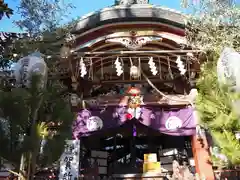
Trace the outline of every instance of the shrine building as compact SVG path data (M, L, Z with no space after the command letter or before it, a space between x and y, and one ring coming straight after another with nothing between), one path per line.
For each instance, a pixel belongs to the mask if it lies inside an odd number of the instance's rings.
M210 180L214 179L213 170L210 161L206 137L198 126L198 118L194 108L194 100L196 96L195 81L199 74L200 69L199 56L201 51L188 45L185 35L185 15L178 11L149 4L148 0L120 1L116 5L85 15L78 21L61 52L62 60L60 64L63 69L62 78L71 88L72 95L71 100L73 110L76 114L76 119L73 126L73 139L80 139L80 176L85 177L96 175L110 177L117 179L143 179L147 178L158 179L167 178L174 175L174 165L187 168L192 176L197 176ZM94 164L93 160L100 156L104 159L103 163Z

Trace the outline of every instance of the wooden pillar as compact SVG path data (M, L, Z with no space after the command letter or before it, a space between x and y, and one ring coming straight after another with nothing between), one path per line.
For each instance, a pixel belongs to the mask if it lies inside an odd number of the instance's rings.
M208 143L206 137L206 136L201 137L201 141L197 135L193 135L195 136L192 136L192 148L194 157L196 172L201 180L214 180L214 175L212 166L211 162L211 158L210 156Z
M199 177L200 180L214 180L214 174L212 166L211 159L210 155L208 142L204 131L203 131L199 125L199 117L196 109L195 108L195 101L198 94L197 89L193 88L190 92L188 96L193 105L194 110L193 111L193 115L196 122L196 133L197 135L192 136L192 149L194 158L196 173Z

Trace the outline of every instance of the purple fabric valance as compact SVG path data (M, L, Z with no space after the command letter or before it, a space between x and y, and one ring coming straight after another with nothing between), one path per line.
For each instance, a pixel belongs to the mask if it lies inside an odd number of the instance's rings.
M176 136L185 136L194 135L196 132L196 122L193 111L192 107L183 108L179 109L163 109L158 107L142 106L140 112L140 116L138 120L139 122L148 127L157 130L161 133ZM110 106L103 109L95 109L89 110L85 109L78 112L77 114L77 118L73 125L73 136L76 137L81 136L85 136L91 132L102 130L106 130L106 129L119 127L127 121L131 121L126 117L127 111L127 107L124 106L120 107L116 107Z

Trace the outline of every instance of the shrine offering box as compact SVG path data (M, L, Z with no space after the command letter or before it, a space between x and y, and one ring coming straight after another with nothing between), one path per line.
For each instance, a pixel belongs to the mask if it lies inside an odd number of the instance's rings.
M144 163L143 166L143 173L161 173L161 167L160 162L150 162L148 163Z
M151 163L157 162L157 154L156 153L152 153L150 154L144 154L144 163L148 163L153 162Z

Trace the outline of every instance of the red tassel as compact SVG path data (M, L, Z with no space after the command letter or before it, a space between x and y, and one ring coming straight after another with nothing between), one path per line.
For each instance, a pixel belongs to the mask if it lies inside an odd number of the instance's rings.
M129 113L127 113L126 116L127 119L129 120L133 118L133 116Z

